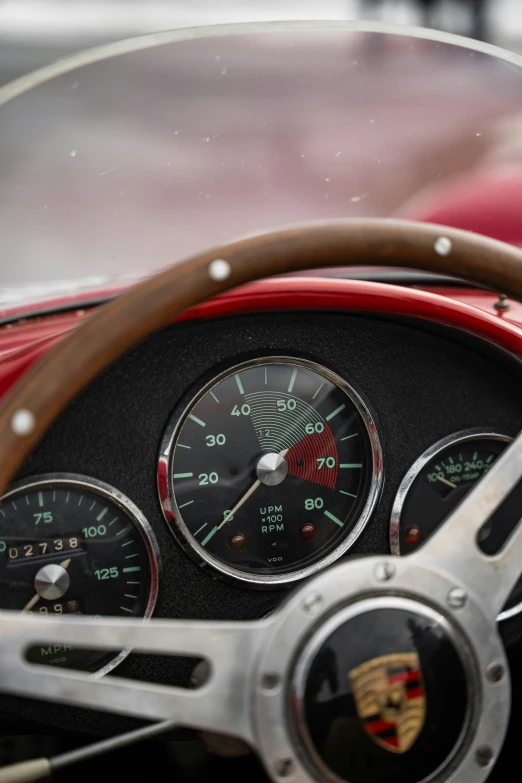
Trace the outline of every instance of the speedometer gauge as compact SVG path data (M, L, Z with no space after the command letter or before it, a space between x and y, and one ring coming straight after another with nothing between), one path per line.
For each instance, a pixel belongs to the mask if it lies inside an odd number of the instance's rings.
M382 480L381 450L375 424L367 405L355 390L334 373L310 361L273 357L247 362L230 369L205 386L182 413L173 419L165 437L159 464L159 489L165 517L189 552L201 562L210 564L222 574L252 583L271 585L288 582L307 576L346 552L364 528L376 501Z
M158 554L156 541L147 522L131 501L116 490L101 482L70 474L52 475L34 477L18 485L0 500L0 607L47 616L78 615L101 616L150 616L154 607L158 584ZM49 643L28 650L28 659L35 663L99 670L101 674L111 669L124 658L128 650L116 656L98 653Z
M390 542L392 554L408 554L426 541L460 503L477 482L486 474L497 458L511 441L510 437L483 429L466 431L453 434L436 443L417 459L401 482L393 507L390 528ZM522 579L512 592L498 620L506 619L522 611ZM490 522L483 527L477 536L485 552L494 544L501 531Z

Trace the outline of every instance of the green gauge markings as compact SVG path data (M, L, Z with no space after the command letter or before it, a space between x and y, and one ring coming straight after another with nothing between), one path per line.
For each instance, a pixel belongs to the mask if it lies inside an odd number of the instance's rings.
M198 424L202 427L205 427L206 425L207 424L193 414L189 414L189 418Z
M314 394L312 398L313 399L317 398L316 397L319 393L325 384L325 382L322 382Z
M326 516L332 521L336 524L341 527L345 524L344 523L331 513L327 510L324 510L324 515Z
M0 501L0 545L0 581L6 588L0 592L0 608L54 617L70 615L104 617L130 616L149 617L155 602L158 567L156 560L157 546L146 520L138 509L120 491L97 480L75 474L50 474L35 477L15 486ZM96 671L117 661L117 651L92 651L81 646L46 646L30 644L26 652L29 662L56 667L78 667L87 671ZM34 583L44 568L66 568L68 578L62 592L51 598L39 594Z
M292 373L290 382L288 388L288 393L290 393L291 394L293 389L297 373L297 367L294 369Z
M219 572L245 581L264 583L271 580L276 584L294 580L294 571L313 572L324 559L348 550L364 526L375 503L380 483L380 446L371 414L363 401L345 379L309 360L275 356L236 364L199 387L188 407L179 408L172 417L160 448L158 481L166 520L191 547L194 559L215 566ZM205 427L204 431L192 425L199 420Z
M332 419L339 413L346 408L346 407L345 403L337 408L331 413L326 417L326 421L330 421Z
M202 542L202 546L204 547L210 540L218 530L218 526L215 526L206 537Z

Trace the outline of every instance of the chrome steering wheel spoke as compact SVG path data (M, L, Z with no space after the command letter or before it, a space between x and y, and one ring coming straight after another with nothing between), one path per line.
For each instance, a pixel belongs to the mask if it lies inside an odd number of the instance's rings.
M137 620L74 618L50 619L4 611L0 613L0 692L41 699L152 720L172 720L181 726L232 735L254 745L254 737L251 718L251 681L256 668L256 660L261 643L272 624L270 617L261 621L240 623L173 620L166 621L156 620L150 624ZM25 658L26 652L32 645L70 645L98 650L133 648L134 652L191 657L206 660L209 668L208 677L199 688L175 687L107 676L100 679L83 672L28 663Z
M522 434L520 434L498 459L489 471L473 489L456 509L422 547L409 557L430 567L436 567L453 574L465 591L472 591L493 619L500 613L522 572L522 508L509 538L499 552L489 556L481 550L477 542L480 529L485 525L497 509L506 501L522 479Z

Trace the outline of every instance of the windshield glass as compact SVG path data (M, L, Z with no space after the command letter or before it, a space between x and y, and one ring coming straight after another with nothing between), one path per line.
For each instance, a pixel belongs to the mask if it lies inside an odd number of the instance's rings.
M379 25L341 24L287 24L189 30L145 37L83 55L0 90L0 288L51 281L145 276L194 252L242 235L300 221L361 216L424 217L428 206L463 181L492 166L512 177L522 152L521 73L517 58L492 47L426 31L430 41L405 28L378 32Z

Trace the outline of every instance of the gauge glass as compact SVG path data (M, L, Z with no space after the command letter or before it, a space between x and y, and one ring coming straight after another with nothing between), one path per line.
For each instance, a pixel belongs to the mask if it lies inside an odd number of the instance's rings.
M158 574L157 545L148 524L134 504L113 488L91 479L64 474L38 477L19 485L1 499L0 507L0 607L47 616L77 615L102 616L151 616L156 597ZM43 645L29 649L28 659L36 663L107 671L122 660L126 652L107 662L107 655L74 648L69 645Z
M159 489L166 517L191 553L224 574L259 584L278 584L306 576L344 553L362 531L376 500L381 482L381 452L375 424L366 404L346 382L325 368L308 361L279 357L248 362L230 369L205 387L171 426L166 436L159 465Z
M430 536L460 503L476 483L486 474L497 458L511 441L510 437L485 430L471 430L452 435L433 445L416 461L401 483L393 508L390 529L390 541L392 554L406 554L413 551L430 537ZM499 619L505 619L522 610L522 580L514 589ZM486 524L478 534L483 547L486 551L490 542L494 544L495 534L490 524Z

